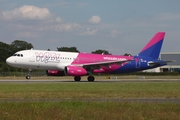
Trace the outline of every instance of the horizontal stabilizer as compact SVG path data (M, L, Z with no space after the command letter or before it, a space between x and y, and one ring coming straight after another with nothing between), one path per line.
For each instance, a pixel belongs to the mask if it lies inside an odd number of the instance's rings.
M172 61L158 61L156 62L152 61L148 62L148 66L153 66L166 63L166 64L170 62L175 62L175 60L170 60Z

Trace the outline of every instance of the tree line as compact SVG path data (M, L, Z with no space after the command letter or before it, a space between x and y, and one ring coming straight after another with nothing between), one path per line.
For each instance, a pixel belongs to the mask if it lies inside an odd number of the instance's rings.
M7 43L0 42L0 72L7 72L11 71L10 72L20 71L22 70L17 68L11 67L10 66L6 64L6 59L11 56L16 52L22 50L29 49L33 48L33 45L32 44L25 41L19 40L14 40L11 44L7 44Z
M34 48L32 44L25 41L19 40L14 40L11 44L7 44L7 43L0 42L0 72L19 72L23 70L19 68L10 67L10 66L6 64L6 59L11 56L18 51L23 50L31 49ZM75 52L81 52L76 48L78 47L57 47L57 51ZM110 53L106 50L99 49L94 51L93 51L90 53L103 54L107 54L111 55L111 53ZM126 53L125 53L124 55L131 55ZM50 51L50 49L46 49L49 51Z

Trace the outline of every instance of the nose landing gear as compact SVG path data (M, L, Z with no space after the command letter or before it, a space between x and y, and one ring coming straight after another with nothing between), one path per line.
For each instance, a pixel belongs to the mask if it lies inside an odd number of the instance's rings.
M30 72L31 74L31 69L28 69L28 73L26 77L26 78L28 81L31 77Z

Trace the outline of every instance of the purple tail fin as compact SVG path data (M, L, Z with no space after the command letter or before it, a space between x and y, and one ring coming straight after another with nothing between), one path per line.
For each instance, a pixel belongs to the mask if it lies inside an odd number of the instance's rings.
M147 44L141 51L138 55L139 56L145 56L150 57L154 59L158 59L159 57L159 56L163 42L165 36L165 32L159 32L154 35L154 36Z

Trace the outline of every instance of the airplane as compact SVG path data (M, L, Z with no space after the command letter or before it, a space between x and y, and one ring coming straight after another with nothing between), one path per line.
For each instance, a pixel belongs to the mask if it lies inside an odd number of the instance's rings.
M88 75L87 80L91 82L95 81L95 77L91 74L96 73L102 73L113 74L126 73L140 71L154 68L166 65L168 61L164 61L159 59L159 56L164 39L165 35L165 32L157 32L154 36L144 47L137 55L133 56L113 55L99 54L83 53L67 52L57 51L35 50L34 49L28 50L24 50L16 52L15 54L6 59L6 63L11 66L26 69L28 69L28 73L26 77L26 79L30 79L31 77L30 73L32 69L38 69L47 70L48 75L57 75L64 76L62 75L74 76L74 80L76 81L80 81L81 80L81 76L85 76Z

